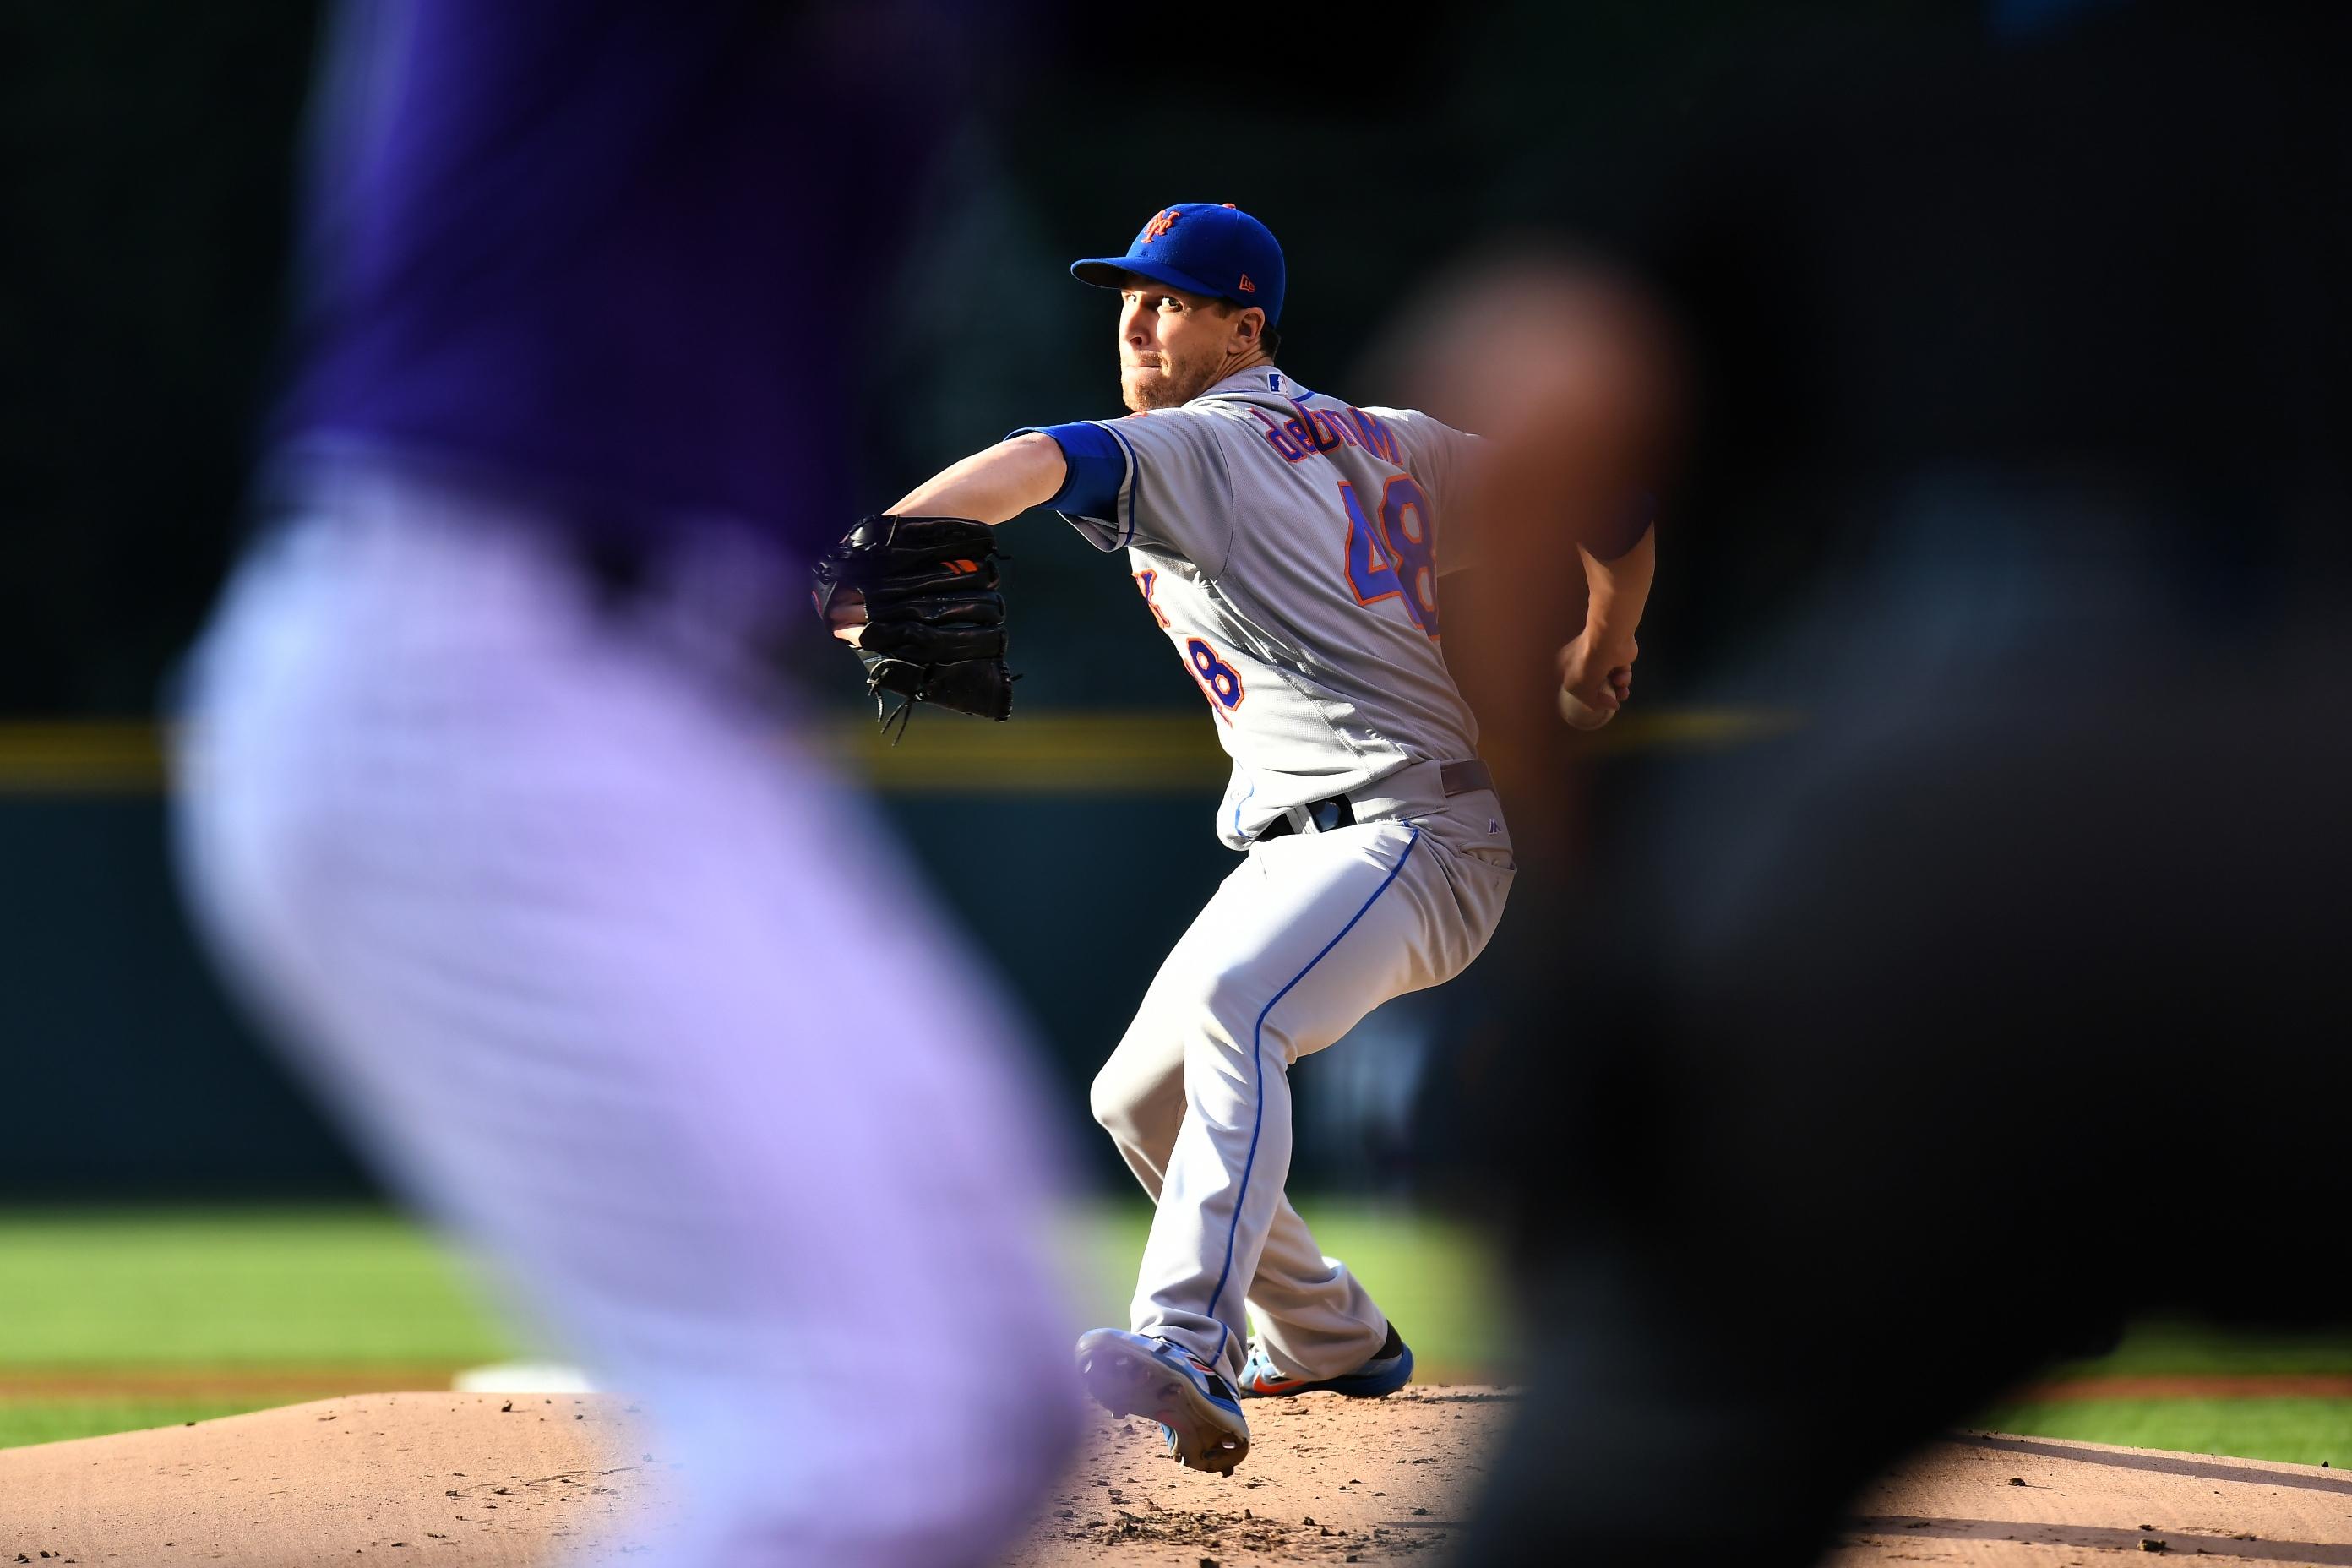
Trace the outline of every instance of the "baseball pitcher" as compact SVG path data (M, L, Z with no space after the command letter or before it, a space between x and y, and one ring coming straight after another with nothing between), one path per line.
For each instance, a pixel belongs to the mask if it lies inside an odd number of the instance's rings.
M1169 955L1092 1089L1092 1110L1157 1204L1128 1329L1095 1329L1077 1342L1078 1370L1091 1395L1114 1413L1151 1415L1183 1464L1230 1473L1250 1445L1240 1399L1322 1390L1381 1396L1410 1379L1412 1352L1360 1281L1322 1250L1283 1192L1292 1152L1290 1064L1335 1042L1384 1000L1448 981L1475 958L1496 927L1515 871L1506 819L1442 650L1438 572L1463 563L1444 528L1465 506L1475 439L1414 410L1354 405L1300 385L1276 365L1284 255L1265 226L1229 204L1179 204L1155 215L1123 256L1076 262L1076 279L1117 292L1123 418L1028 428L937 475L851 535L818 570L818 599L838 636L856 645L877 694L1005 718L1003 615L987 528L1040 505L1059 511L1097 550L1126 552L1135 591L1204 699L1233 766L1215 830L1243 858ZM1594 593L1596 624L1563 657L1566 684L1592 722L1603 721L1625 691L1641 592ZM1637 574L1585 557L1599 587Z

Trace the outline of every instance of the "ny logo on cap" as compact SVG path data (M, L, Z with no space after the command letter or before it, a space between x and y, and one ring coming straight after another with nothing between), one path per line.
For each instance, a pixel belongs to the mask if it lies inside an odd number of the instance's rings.
M1181 215L1173 209L1163 209L1147 225L1142 236L1142 243L1148 245L1169 231Z

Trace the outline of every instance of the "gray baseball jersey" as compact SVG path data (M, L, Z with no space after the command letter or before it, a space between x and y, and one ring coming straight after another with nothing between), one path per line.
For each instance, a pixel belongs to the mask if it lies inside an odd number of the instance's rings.
M1269 365L1231 376L1180 408L1051 430L1070 459L1071 478L1054 503L1099 549L1129 551L1137 585L1208 700L1234 771L1217 818L1221 839L1247 852L1166 960L1088 1098L1157 1205L1129 1313L1135 1333L1175 1344L1232 1380L1243 1377L1252 1319L1265 1376L1296 1380L1349 1374L1382 1352L1391 1325L1359 1280L1322 1247L1280 1191L1290 1160L1289 1064L1330 1046L1388 997L1444 983L1468 964L1496 929L1512 876L1508 840L1491 791L1444 796L1440 764L1475 757L1475 728L1441 656L1437 577L1446 521L1459 515L1475 439L1414 411L1358 407L1308 392ZM1263 831L1287 809L1345 792L1357 808L1352 826L1267 837Z
M1139 590L1207 698L1234 770L1217 818L1220 838L1239 849L1286 808L1362 787L1412 763L1474 758L1476 731L1441 655L1437 587L1443 521L1456 514L1474 438L1417 411L1351 405L1306 389L1274 367L1265 365L1227 378L1181 407L1051 430L1070 449L1069 431L1105 430L1115 441L1121 468L1115 498L1105 506L1099 483L1085 511L1063 513L1097 549L1128 549Z

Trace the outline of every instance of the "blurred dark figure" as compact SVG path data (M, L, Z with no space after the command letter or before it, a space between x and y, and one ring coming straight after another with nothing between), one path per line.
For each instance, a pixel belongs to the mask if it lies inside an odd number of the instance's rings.
M1672 318L1689 388L1648 637L1716 638L1711 677L1677 694L1804 709L1806 726L1775 742L1641 774L1642 798L1604 779L1510 797L1517 822L1551 805L1555 833L1524 857L1534 895L1496 942L1517 1001L1473 1112L1525 1241L1533 1384L1482 1510L1468 1561L1634 1563L1807 1563L1827 1543L1845 1500L1888 1461L2056 1357L2099 1347L2127 1316L2161 1310L2268 1325L2345 1318L2324 1207L2343 1171L2352 750L2341 722L2351 250L2344 15L2119 5L2032 27L1938 32L1775 60L1766 93L1709 116L1717 136L1636 216L1562 216L1648 281L1653 302L1592 268L1474 280L1433 317L1432 342L1505 298L1615 300L1486 369L1498 387L1538 384L1530 364L1632 356L1617 399L1564 400L1503 458L1523 468L1491 519L1527 563L1554 558L1559 529L1591 527L1614 479L1575 472L1610 437L1658 432L1671 356L1643 313ZM1547 689L1501 676L1482 693L1492 743L1559 781L1576 770ZM1529 572L1483 591L1497 615L1549 616ZM1449 637L1449 658L1501 673L1509 663Z

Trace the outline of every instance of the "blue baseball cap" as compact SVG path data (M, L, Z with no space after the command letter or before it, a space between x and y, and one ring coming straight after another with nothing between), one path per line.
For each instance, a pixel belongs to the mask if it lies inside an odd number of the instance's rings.
M1072 264L1071 273L1081 281L1099 288L1118 289L1125 275L1135 274L1180 289L1264 309L1268 326L1278 324L1284 298L1285 267L1282 250L1265 225L1230 204L1186 203L1164 208L1145 224L1123 257L1086 258Z

